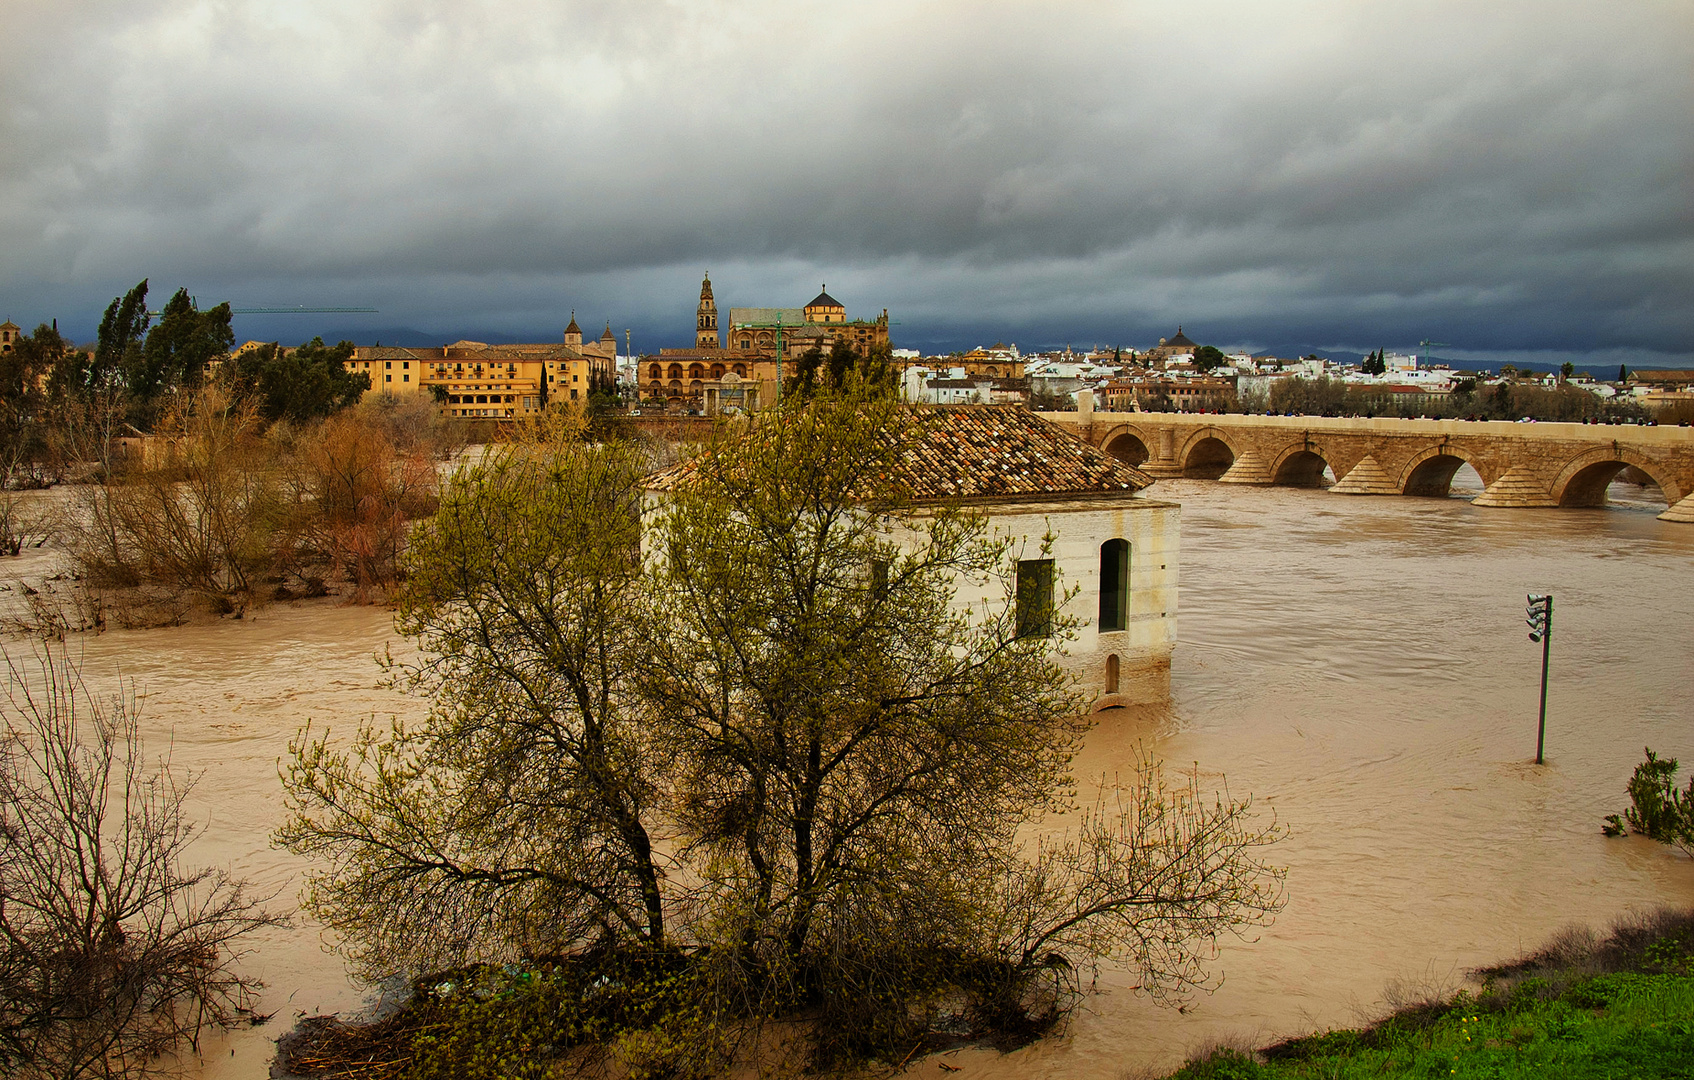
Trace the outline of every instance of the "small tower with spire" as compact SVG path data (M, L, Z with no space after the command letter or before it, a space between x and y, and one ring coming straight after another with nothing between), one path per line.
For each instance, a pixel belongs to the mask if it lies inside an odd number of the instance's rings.
M574 316L574 309L570 321L564 332L564 345L580 349L582 343L582 332Z
M718 321L718 314L708 272L703 279L697 313L697 327L696 348L714 350L721 349Z

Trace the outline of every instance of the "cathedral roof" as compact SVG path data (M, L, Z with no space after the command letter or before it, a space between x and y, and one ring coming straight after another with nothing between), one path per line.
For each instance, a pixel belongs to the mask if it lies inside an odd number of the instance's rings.
M745 308L731 307L730 312L731 327L744 324L757 326L766 325L773 325L780 320L785 328L801 325L805 322L803 309L783 308Z
M602 341L609 340L615 341L615 336L611 330L608 322L601 338Z
M842 308L844 311L844 306L833 298L825 291L821 291L819 295L812 301L806 305L807 308L824 307Z
M565 334L581 334L581 331L574 317L574 311L569 323L565 330Z
M1197 347L1196 343L1184 335L1180 325L1176 335L1164 343L1168 347L1181 347L1188 348Z

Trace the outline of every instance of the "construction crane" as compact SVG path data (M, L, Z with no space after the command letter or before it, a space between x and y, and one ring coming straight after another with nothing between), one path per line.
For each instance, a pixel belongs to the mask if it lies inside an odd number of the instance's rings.
M260 314L348 313L377 313L378 309L367 307L321 307L294 306L290 307L231 307L231 315ZM155 310L146 312L150 318L157 318L163 313ZM198 311L197 298L191 297L191 302Z
M306 313L375 313L379 310L371 307L316 307L296 306L294 307L232 307L231 314L283 314Z
M1425 339L1418 343L1420 347L1426 350L1432 348L1447 348L1456 347L1449 343L1438 342Z

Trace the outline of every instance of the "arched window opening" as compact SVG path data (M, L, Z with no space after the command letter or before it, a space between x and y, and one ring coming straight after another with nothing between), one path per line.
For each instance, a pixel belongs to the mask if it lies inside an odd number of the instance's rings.
M1118 654L1109 654L1106 663L1106 682L1105 693L1110 694L1119 694L1120 666L1120 660Z
M1100 556L1099 629L1103 632L1124 630L1127 626L1129 584L1129 544L1125 539L1116 538L1101 544Z
M1050 559L1037 560L1021 560L1017 563L1015 600L1016 630L1018 637L1051 637L1052 629L1054 580L1054 561Z

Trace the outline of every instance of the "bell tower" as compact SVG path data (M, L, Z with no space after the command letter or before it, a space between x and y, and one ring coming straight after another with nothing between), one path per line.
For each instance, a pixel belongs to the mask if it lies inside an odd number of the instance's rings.
M719 333L717 311L708 272L703 279L697 313L697 326L696 349L718 350L722 348Z

